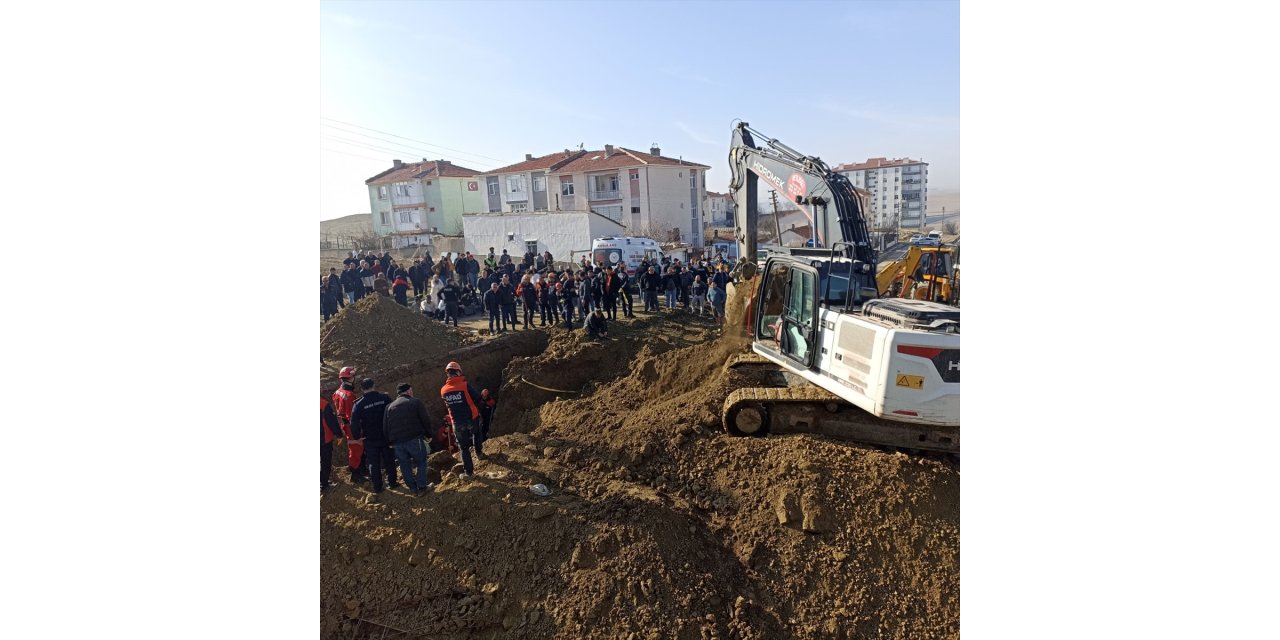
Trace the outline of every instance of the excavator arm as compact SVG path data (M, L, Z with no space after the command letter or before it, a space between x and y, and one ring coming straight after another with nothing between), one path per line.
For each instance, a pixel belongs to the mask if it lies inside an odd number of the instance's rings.
M815 248L830 247L843 242L844 256L867 264L876 265L876 257L860 201L852 185L846 177L833 171L819 158L802 154L775 139L767 138L740 121L733 130L729 159L732 174L730 188L735 201L736 221L735 233L741 255L754 256L758 247L758 207L757 200L758 180L762 179L774 189L801 208L809 220ZM757 147L753 133L765 140L765 147Z

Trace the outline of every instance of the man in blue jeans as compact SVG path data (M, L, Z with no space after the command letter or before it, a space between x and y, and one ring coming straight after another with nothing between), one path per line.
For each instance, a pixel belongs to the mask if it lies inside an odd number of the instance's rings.
M481 460L488 459L482 450L483 440L476 437L481 416L480 406L482 406L481 395L464 377L460 365L456 362L449 362L446 368L447 379L441 390L441 396L453 421L454 433L463 458L464 472L462 477L466 479L472 476L474 469L470 448L474 446L476 454Z
M398 397L387 406L383 422L383 428L388 442L392 444L402 477L407 487L417 495L421 496L434 489L434 485L427 481L427 460L428 450L424 439L431 433L429 417L424 402L412 396L412 387L407 383L402 383L397 387Z

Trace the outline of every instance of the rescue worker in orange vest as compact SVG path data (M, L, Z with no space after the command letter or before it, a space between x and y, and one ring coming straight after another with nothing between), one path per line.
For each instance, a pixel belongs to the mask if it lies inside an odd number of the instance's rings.
M335 440L341 441L338 419L326 396L326 391L322 385L320 389L320 414L321 432L320 455L320 485L322 494L337 484L330 481L330 476L332 465L332 456L333 444Z
M367 481L368 477L363 468L363 439L353 439L350 425L352 409L357 399L353 382L355 371L353 367L348 366L341 369L339 373L339 378L342 383L340 387L333 395L333 407L338 419L342 432L348 443L349 466L352 484Z
M481 414L480 409L481 404L479 392L465 380L460 365L456 362L449 362L446 367L446 381L441 390L441 395L453 424L454 434L462 454L464 469L463 478L471 478L474 468L470 450L473 445L477 456L483 460L488 458L482 451L483 441L476 438Z

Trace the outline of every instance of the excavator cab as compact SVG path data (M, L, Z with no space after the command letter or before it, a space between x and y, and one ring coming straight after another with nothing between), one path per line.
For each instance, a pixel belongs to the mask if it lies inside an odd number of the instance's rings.
M818 270L797 260L781 258L773 258L768 260L761 285L762 297L758 304L754 325L757 341L772 342L771 348L783 356L806 369L814 366L817 339L819 276Z

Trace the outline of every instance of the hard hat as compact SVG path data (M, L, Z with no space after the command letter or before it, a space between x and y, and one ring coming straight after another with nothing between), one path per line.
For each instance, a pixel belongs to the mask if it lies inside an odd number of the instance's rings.
M459 364L455 361L451 361L446 365L445 369L446 373L450 371L456 371L460 374L463 372Z
M341 369L338 375L339 379L349 379L353 378L355 374L355 368L348 366Z

